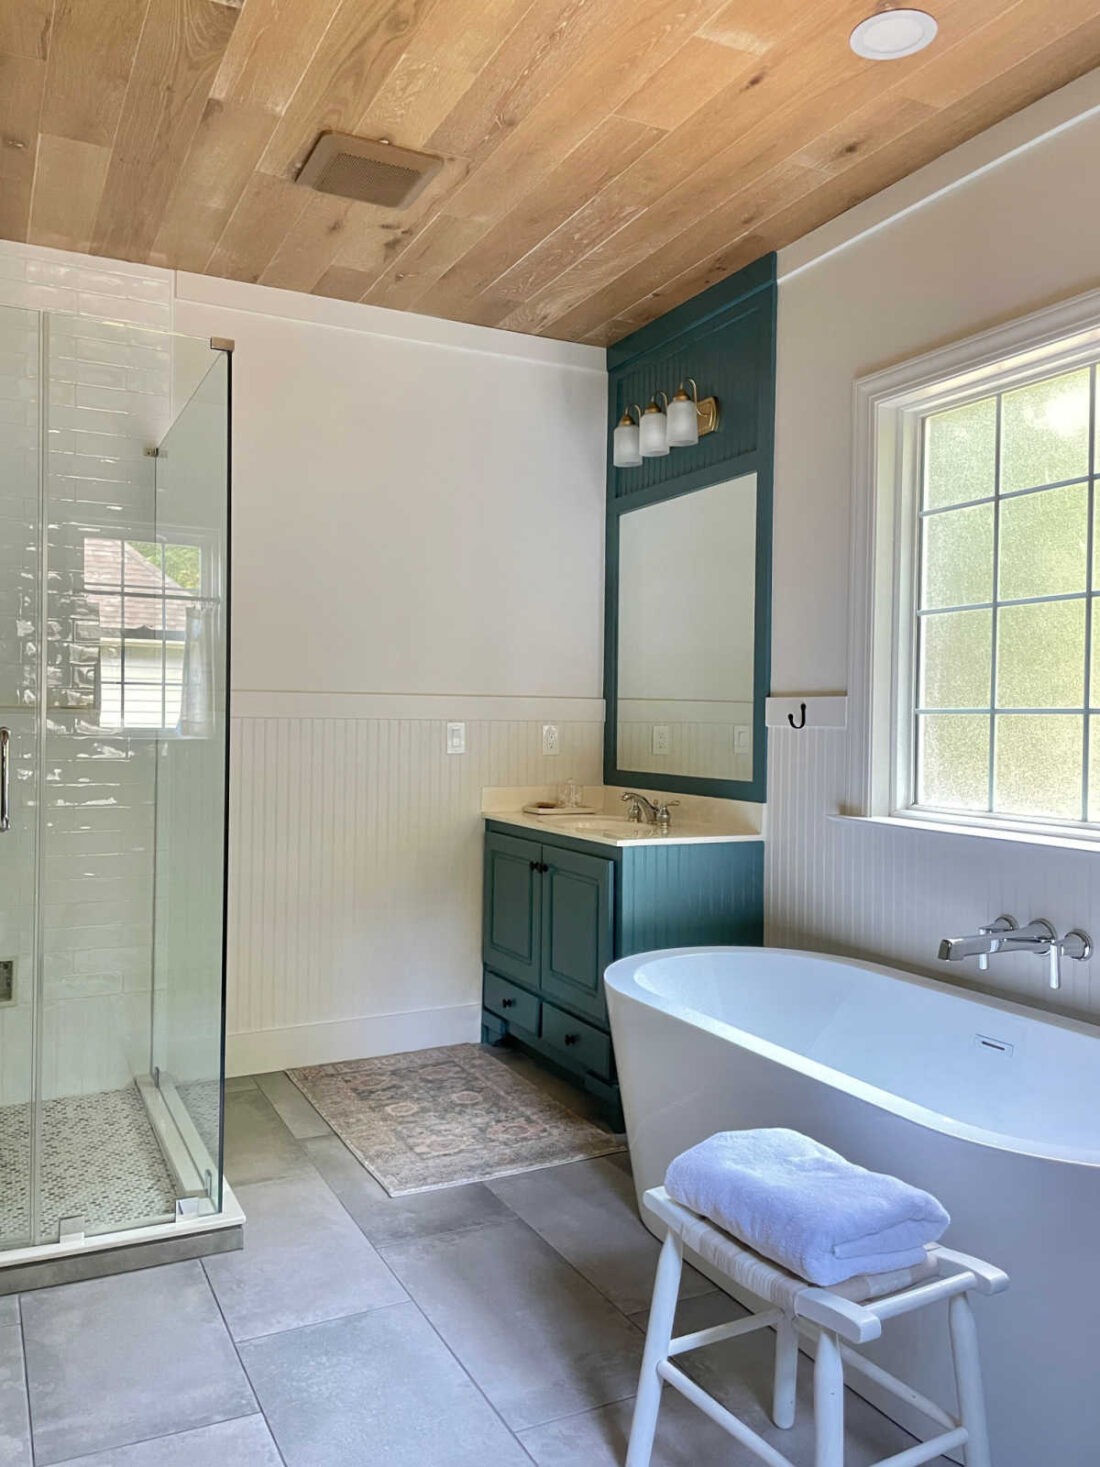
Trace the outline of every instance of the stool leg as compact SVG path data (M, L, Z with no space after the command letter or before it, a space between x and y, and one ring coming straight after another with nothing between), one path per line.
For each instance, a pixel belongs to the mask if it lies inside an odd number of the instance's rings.
M668 1358L682 1269L682 1240L671 1232L666 1235L658 1264L625 1467L649 1467L663 1386L656 1367Z
M772 1417L777 1426L785 1429L793 1426L795 1420L798 1358L798 1343L797 1332L791 1319L785 1316L776 1327L776 1336Z
M815 1444L815 1467L844 1467L845 1446L844 1435L844 1393L843 1364L836 1336L828 1331L822 1331L819 1337L814 1374Z
M973 1312L966 1294L958 1294L949 1300L949 1325L954 1361L960 1420L969 1434L965 1452L966 1467L992 1467L981 1376L979 1348Z

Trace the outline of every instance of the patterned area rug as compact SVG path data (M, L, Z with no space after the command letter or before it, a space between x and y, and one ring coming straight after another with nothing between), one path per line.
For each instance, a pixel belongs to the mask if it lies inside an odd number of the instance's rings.
M391 1197L454 1186L624 1151L622 1141L566 1109L477 1045L466 1044L287 1071L289 1076Z

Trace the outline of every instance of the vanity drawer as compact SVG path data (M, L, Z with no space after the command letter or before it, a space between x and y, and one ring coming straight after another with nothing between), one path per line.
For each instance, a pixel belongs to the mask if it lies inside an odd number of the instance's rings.
M539 1000L486 968L484 972L483 995L484 1007L510 1023L537 1035L539 1031Z
M542 1037L548 1043L561 1050L570 1061L606 1079L611 1073L612 1049L609 1035L574 1017L545 1003L542 1007Z

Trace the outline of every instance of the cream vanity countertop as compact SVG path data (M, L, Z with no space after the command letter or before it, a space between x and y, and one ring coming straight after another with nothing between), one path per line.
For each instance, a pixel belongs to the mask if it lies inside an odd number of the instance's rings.
M637 791L651 798L680 801L671 811L671 826L666 833L649 824L628 822L620 788L589 786L582 790L582 804L594 807L596 813L539 815L523 811L522 806L539 800L556 798L557 790L553 787L500 788L483 790L483 818L530 832L553 833L597 844L618 847L763 841L764 806L747 802L674 794L642 789Z

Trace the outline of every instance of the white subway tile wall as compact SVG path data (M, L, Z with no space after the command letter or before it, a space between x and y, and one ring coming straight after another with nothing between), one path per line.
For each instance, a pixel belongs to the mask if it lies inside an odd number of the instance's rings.
M171 412L171 361L167 343L156 334L172 325L171 272L93 261L55 251L0 242L0 305L18 309L0 314L0 399L3 539L0 593L0 704L16 730L17 787L32 799L35 771L33 601L37 572L38 333L34 311L48 310L48 403L47 492L51 522L48 648L50 721L38 784L48 812L42 859L44 1009L42 1094L47 1098L117 1088L148 1067L151 970L154 743L95 733L94 662L84 655L90 630L83 581L85 536L124 531L134 539L148 536L153 518L153 460L146 454L167 429ZM20 840L4 845L0 913L0 955L18 958L15 1004L0 1008L0 1104L26 1099L30 1075L32 809L18 813Z

